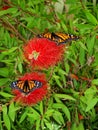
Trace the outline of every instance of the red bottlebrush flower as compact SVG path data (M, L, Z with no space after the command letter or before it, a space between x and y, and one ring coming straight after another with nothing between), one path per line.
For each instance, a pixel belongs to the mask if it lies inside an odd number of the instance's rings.
M97 34L96 39L98 39L98 35Z
M9 6L4 6L3 5L2 10L6 10L11 7Z
M74 74L70 74L70 77L73 79L79 80L79 77L78 76Z
M29 81L34 80L38 81L42 83L42 86L41 87L36 89L32 91L27 94L26 94L22 92L18 89L17 89L12 86L13 90L12 91L15 96L14 101L21 103L23 105L33 105L37 103L43 99L47 93L47 86L48 88L47 84L46 79L44 74L34 73L27 74L29 73L25 74L23 77L19 78L19 81ZM13 83L15 83L14 81Z
M83 114L82 116L79 112L78 115L79 120L83 120L84 119Z
M30 62L33 67L37 66L35 67L42 68L47 68L56 64L61 58L64 51L64 47L63 45L57 46L56 43L45 38L35 38L31 40L24 46L23 50L24 48L24 55L29 62L30 60Z

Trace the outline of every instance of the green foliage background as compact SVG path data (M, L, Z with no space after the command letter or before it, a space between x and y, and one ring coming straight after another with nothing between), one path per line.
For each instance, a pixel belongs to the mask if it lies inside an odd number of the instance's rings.
M98 130L98 4L97 0L58 0L34 0L14 0L6 1L0 0L0 91L0 130L63 130ZM81 38L77 41L73 41L68 48L61 63L60 63L54 67L52 72L52 76L49 81L50 86L49 95L41 102L31 107L25 106L20 106L19 104L11 102L13 96L11 93L10 83L14 80L19 76L22 75L28 71L25 66L22 55L22 45L26 43L29 39L37 35L47 31L50 32L60 32L74 34L79 36ZM51 69L47 70L44 70L48 79L51 74ZM6 10L1 10L5 6L9 6L10 8Z

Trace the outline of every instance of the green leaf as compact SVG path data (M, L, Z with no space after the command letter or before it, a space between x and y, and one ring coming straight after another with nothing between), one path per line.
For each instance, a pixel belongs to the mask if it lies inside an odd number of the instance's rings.
M9 76L9 72L8 68L0 68L0 75L4 77L8 77Z
M75 101L75 99L71 96L64 94L54 94L54 99L56 97L61 98L65 100L71 100Z
M84 125L82 121L79 123L78 130L85 130L84 127Z
M15 113L16 109L13 102L9 105L9 112L8 113L10 118L14 123L15 117ZM18 109L19 109L19 108L18 107Z
M45 114L45 117L49 117L52 116L55 110L53 109L48 109Z
M66 22L61 21L61 26L64 30L64 31L68 32L68 29L65 23Z
M52 130L53 129L52 124L51 122L45 119L44 118L44 122L46 126L49 130Z
M84 49L80 47L79 58L80 63L82 66L85 62L85 50Z
M62 110L67 117L70 122L71 119L70 112L68 108L63 104L59 103L54 103L53 106L53 108L59 109L63 109Z
M12 48L6 51L2 52L2 54L7 55L11 54L13 52L19 48L17 47L12 47Z
M94 28L94 25L86 24L77 24L76 26L81 30L79 31L84 30L84 31Z
M3 92L0 92L0 95L6 98L13 97L13 95Z
M79 130L76 124L77 123L73 123L71 129L72 130Z
M24 11L26 7L26 2L27 1L23 0L20 2L20 6Z
M68 74L69 72L70 68L69 64L65 62L66 73Z
M90 88L86 89L85 93L84 91L85 96L89 97L88 96L88 95L93 96L94 98L94 96L98 91L96 87L97 86L91 86Z
M2 107L3 114L5 114L6 116L7 112L7 107L8 106L4 105Z
M36 130L39 130L40 128L40 122L41 120L40 119L36 121Z
M92 15L88 10L86 11L85 12L86 16L89 22L93 24L94 25L98 25L98 20L94 17L96 16Z
M41 100L40 105L40 110L42 116L43 114L43 102Z
M3 130L2 122L1 115L0 118L0 130Z
M19 72L22 73L23 71L23 67L21 62L19 62L18 65Z
M58 69L58 73L63 75L67 74L66 73L63 69L59 68Z
M98 85L98 79L93 79L92 82L93 85Z
M56 121L60 124L64 124L64 120L62 114L63 113L59 113L61 112L55 110L54 115L53 113L53 117L55 120Z
M87 45L88 51L90 54L91 56L93 54L95 41L95 36L91 36L93 37L87 39Z
M79 29L80 34L84 35L85 34L89 34L91 30L92 29L96 26L89 24L86 23L86 24L81 23L75 26Z
M5 15L11 13L12 14L17 13L18 9L19 8L10 8L6 10L1 10L0 12L0 16Z
M82 120L81 122L77 124L75 123L74 122L71 128L71 130L84 130L84 126Z
M12 62L15 62L15 59L11 59L13 60L1 60L1 62L9 65L12 65Z
M21 115L21 119L20 117L19 123L22 123L25 119L27 116L28 111L26 111L22 114Z
M2 86L6 84L9 80L9 78L0 78L0 86Z
M60 77L56 75L53 75L53 79L54 78L56 82L59 87L62 87L62 85L59 79Z
M36 121L40 119L40 116L38 116L34 114L31 114L31 113L27 113L27 115L30 120L30 122L33 122L34 123ZM25 117L22 117L25 118ZM25 116L25 115L24 116Z
M98 102L98 98L94 98L90 101L89 102L87 105L87 107L85 111L87 112L91 109L94 108L94 107L97 103Z
M81 47L79 48L83 47L81 48L88 52L87 48L86 48L85 44L80 41L79 42L79 43Z
M5 125L8 130L11 130L11 125L9 117L7 113L7 106L5 105L2 106L3 116L3 120Z
M40 118L40 114L34 109L32 108L30 109L31 113L33 113L33 114L29 114L28 112L28 116L33 116L33 118L38 119Z
M0 56L0 60L1 64L3 62L1 61L4 57L4 56L1 52ZM3 67L3 66L2 65L2 67Z

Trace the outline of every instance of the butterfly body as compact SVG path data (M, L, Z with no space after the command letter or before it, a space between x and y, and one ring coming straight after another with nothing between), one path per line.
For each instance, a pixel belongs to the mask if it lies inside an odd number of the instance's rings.
M79 39L79 37L74 35L67 34L61 33L55 33L51 32L53 33L46 33L38 35L39 38L46 38L53 41L57 43L57 45L63 44L73 40L75 40Z
M16 80L18 81L13 81L11 84L11 88L14 89L18 90L23 93L28 94L36 89L40 88L41 86L42 88L42 83L36 80Z

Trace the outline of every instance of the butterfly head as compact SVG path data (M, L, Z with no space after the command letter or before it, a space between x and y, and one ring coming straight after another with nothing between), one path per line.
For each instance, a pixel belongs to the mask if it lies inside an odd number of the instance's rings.
M70 38L74 40L80 39L79 38L79 36L76 36L71 34L71 36L69 33Z
M38 34L37 37L39 38L43 38L43 35L42 34Z
M12 89L16 89L16 88L18 81L13 81L10 86L11 86Z

